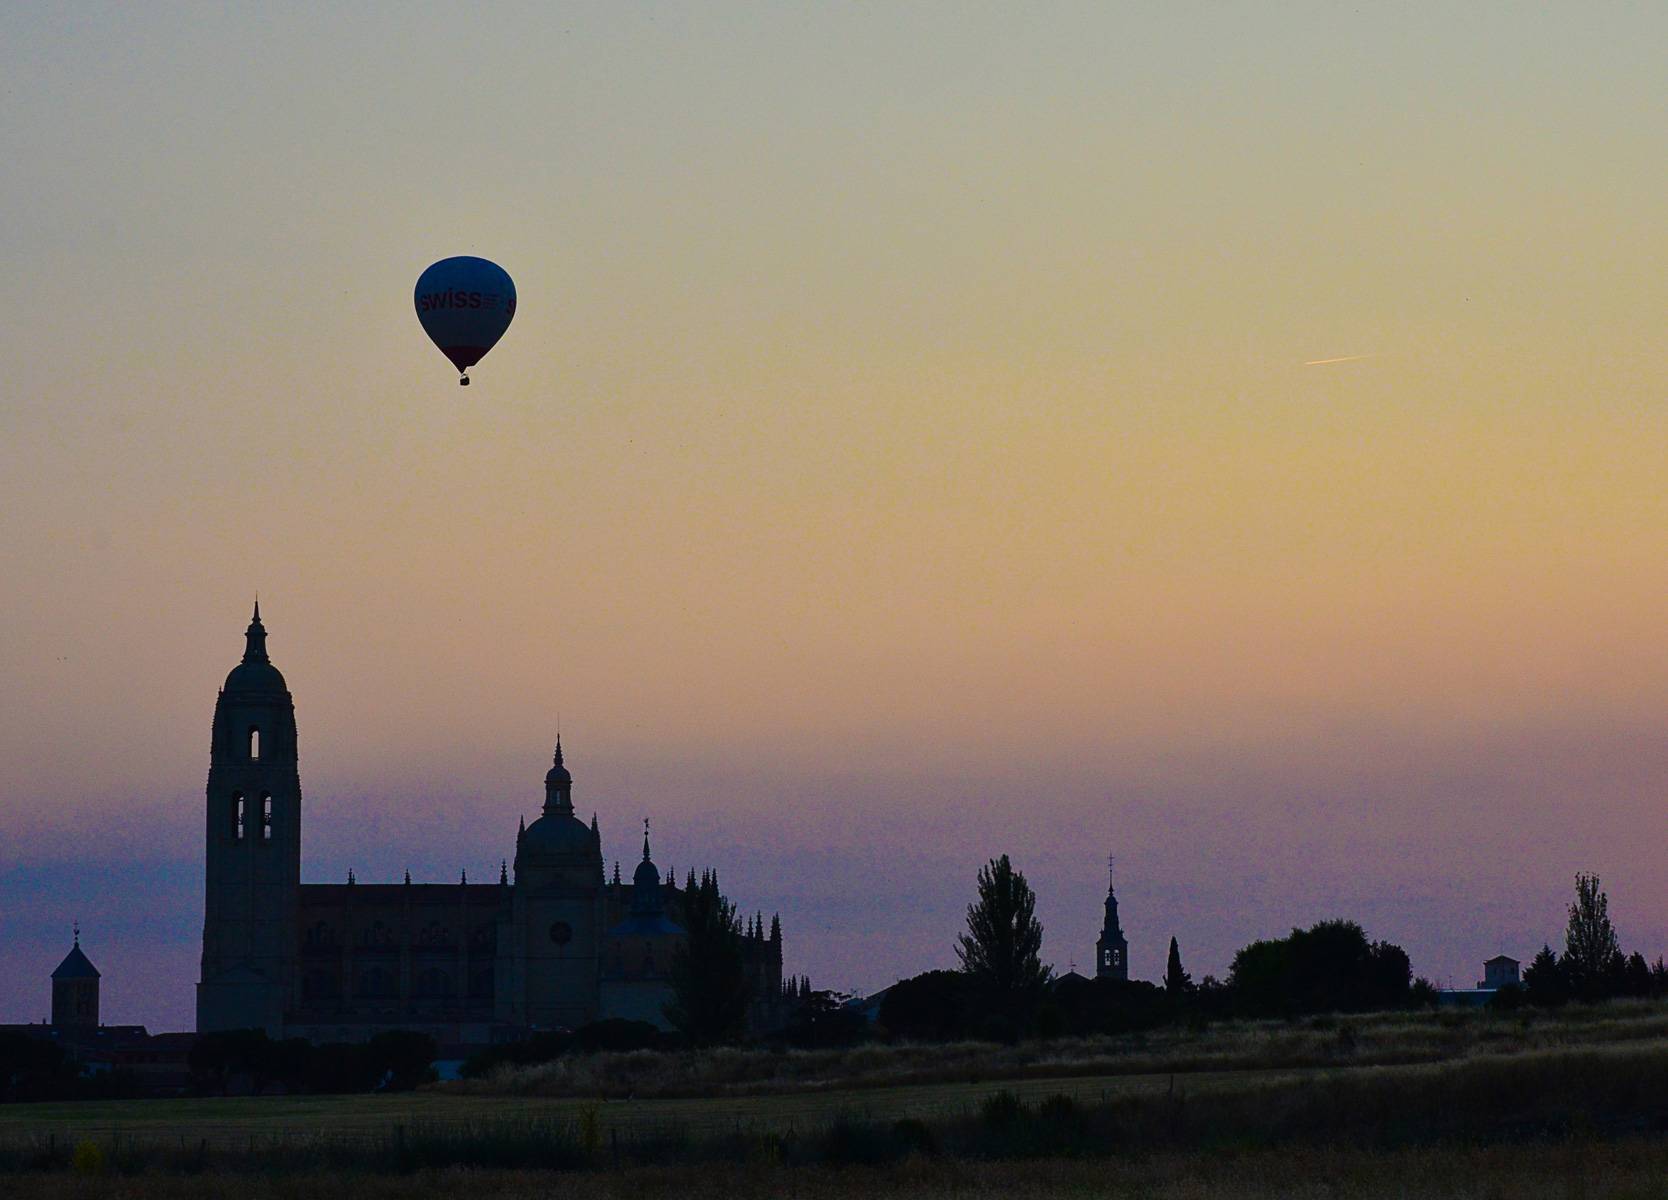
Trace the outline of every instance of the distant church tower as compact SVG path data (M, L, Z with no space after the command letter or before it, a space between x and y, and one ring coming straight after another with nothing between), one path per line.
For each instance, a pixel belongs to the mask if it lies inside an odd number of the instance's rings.
M79 930L77 925L72 949L52 974L51 1024L59 1028L96 1028L99 1023L99 973L79 946Z
M294 704L282 674L270 662L257 601L241 663L230 672L216 701L206 799L206 889L201 976L197 996L197 1032L258 1027L278 1037L295 987L296 932L300 874L300 789Z
M1104 919L1102 933L1097 941L1096 978L1128 981L1127 943L1120 928L1117 901L1110 875L1112 862L1109 858L1109 886L1104 908Z

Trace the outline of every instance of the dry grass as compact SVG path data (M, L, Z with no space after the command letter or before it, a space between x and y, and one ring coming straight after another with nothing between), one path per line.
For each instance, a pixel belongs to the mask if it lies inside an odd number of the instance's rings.
M431 1119L366 1128L301 1131L275 1125L246 1139L214 1139L181 1108L173 1131L128 1129L89 1139L66 1126L10 1139L0 1146L0 1171L63 1171L80 1149L93 1149L113 1173L201 1172L255 1176L291 1175L335 1169L402 1173L443 1166L555 1169L580 1173L654 1166L708 1167L759 1161L790 1163L802 1168L898 1162L920 1152L949 1161L1123 1156L1207 1150L1351 1146L1397 1152L1423 1146L1619 1139L1668 1131L1668 1045L1633 1045L1480 1056L1443 1063L1303 1072L1245 1072L1222 1076L1217 1086L1110 1090L1097 1097L1064 1094L1057 1080L1021 1091L1004 1089L947 1110L921 1106L922 1088L860 1093L878 1103L866 1110L826 1104L827 1096L562 1107L500 1101L495 1117L470 1120L431 1107ZM824 1100L798 1123L781 1110L794 1101ZM712 1120L737 1102L753 1106L750 1120Z
M1225 1027L1191 1039L1176 1030L1149 1039L1021 1046L868 1047L842 1055L741 1051L664 1057L655 1080L669 1098L610 1101L561 1094L583 1088L528 1071L509 1080L528 1091L441 1088L402 1097L307 1097L0 1107L0 1192L7 1195L302 1196L422 1194L615 1196L772 1195L1067 1196L1118 1193L1172 1197L1333 1196L1668 1196L1668 1015L1659 1007L1627 1005L1524 1018L1482 1014L1394 1015ZM97 1191L74 1173L75 1151L91 1140ZM700 1079L715 1087L707 1100L677 1095ZM949 1082L883 1082L949 1075ZM1111 1061L1121 1072L1081 1074ZM1136 1064L1169 1070L1133 1074Z
M1604 1144L1577 1142L1525 1147L1412 1149L1385 1154L1347 1149L1289 1150L1157 1155L1137 1160L1054 1159L1026 1162L950 1162L913 1159L884 1168L795 1168L760 1163L718 1167L633 1169L615 1173L552 1176L541 1172L450 1169L395 1176L345 1173L237 1179L238 1200L408 1200L413 1196L478 1200L544 1200L557 1193L570 1200L753 1200L789 1196L810 1200L933 1198L937 1200L1036 1200L1115 1195L1159 1200L1380 1200L1641 1200L1668 1192L1668 1143L1628 1139ZM20 1200L216 1200L229 1194L224 1177L148 1176L126 1179L45 1175L9 1178L7 1194Z
M530 1067L504 1066L486 1078L442 1085L444 1090L467 1096L654 1098L767 1095L842 1089L1083 1077L1143 1076L1431 1063L1473 1056L1563 1048L1631 1044L1668 1037L1668 1007L1650 1002L1622 1002L1594 1007L1573 1007L1556 1013L1465 1011L1324 1017L1297 1022L1232 1022L1197 1030L1174 1027L1137 1035L1001 1045L986 1043L863 1045L846 1050L721 1049L670 1054L647 1051L568 1057Z

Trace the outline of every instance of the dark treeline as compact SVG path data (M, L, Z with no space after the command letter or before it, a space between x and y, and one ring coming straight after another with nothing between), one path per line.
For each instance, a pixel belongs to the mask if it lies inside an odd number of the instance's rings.
M1521 993L1514 991L1499 998L1507 1004L1525 1002L1542 1006L1557 1006L1573 1001L1593 1002L1622 997L1653 998L1668 997L1668 966L1660 956L1650 965L1641 952L1624 953L1608 913L1608 898L1597 875L1577 874L1576 898L1569 907L1564 950L1561 954L1544 944L1524 973Z
M1237 952L1225 983L1209 976L1196 985L1184 967L1178 942L1171 938L1163 985L1109 978L1086 979L1074 974L1056 980L1040 960L1042 929L1034 914L1035 898L1024 876L1003 856L982 867L957 950L961 969L933 971L901 981L886 993L877 1022L882 1035L913 1040L995 1039L1126 1033L1178 1021L1194 1022L1235 1017L1294 1017L1322 1013L1397 1009L1427 1002L1434 997L1428 984L1414 985L1408 954L1389 942L1370 941L1358 923L1342 920L1325 921L1282 938L1257 941Z
M1179 944L1171 938L1163 985L1112 979L1054 978L1039 958L1043 930L1034 915L1035 898L1024 878L1003 855L983 867L957 950L962 969L930 971L899 982L886 993L877 1018L881 1036L933 1041L985 1038L1010 1041L1025 1037L1124 1033L1176 1022L1194 1023L1229 1018L1280 1018L1426 1007L1436 1004L1439 993L1427 980L1414 980L1408 954L1392 942L1370 940L1357 922L1336 919L1247 945L1235 955L1226 981L1207 976L1197 985L1183 967ZM1501 988L1489 1002L1496 1007L1594 1002L1623 997L1668 998L1668 965L1621 949L1597 875L1578 874L1561 954L1544 945L1524 974L1522 986Z
M268 1091L334 1093L409 1090L434 1078L433 1064L437 1048L433 1037L410 1031L391 1031L376 1035L366 1042L315 1045L303 1039L275 1040L259 1029L211 1033L198 1037L189 1054L191 1091L205 1096ZM0 1033L0 1100L29 1101L131 1098L147 1095L143 1081L124 1069L85 1073L63 1046L21 1033Z
M965 970L932 971L901 981L888 990L877 1014L880 1034L911 1040L951 1041L975 1038L1009 1041L1025 1037L1085 1036L1134 1032L1167 1024L1245 1017L1296 1017L1320 1013L1377 1011L1406 1008L1429 1002L1433 995L1428 985L1414 985L1406 953L1390 943L1369 941L1359 924L1335 919L1278 939L1258 941L1238 952L1226 983L1209 976L1195 985L1180 965L1179 947L1174 945L1165 985L1070 975L1053 981L1039 993L994 1004L996 982Z
M208 1033L197 1040L190 1053L189 1063L194 1089L203 1094L224 1094L235 1089L260 1093L276 1087L287 1092L339 1093L410 1090L435 1078L433 1065L438 1048L433 1037L409 1030L378 1033L365 1042L313 1044L302 1038L274 1040L258 1029Z
M60 1045L16 1032L0 1032L0 1101L33 1101L69 1099L119 1098L138 1093L137 1084L112 1072L102 1076L83 1076Z

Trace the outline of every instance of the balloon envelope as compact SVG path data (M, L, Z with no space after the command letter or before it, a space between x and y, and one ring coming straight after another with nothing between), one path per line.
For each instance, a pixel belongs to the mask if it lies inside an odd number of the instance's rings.
M517 305L513 281L501 267L486 259L460 255L434 263L423 272L417 281L414 298L418 318L429 337L461 373L475 364L492 348L509 326Z

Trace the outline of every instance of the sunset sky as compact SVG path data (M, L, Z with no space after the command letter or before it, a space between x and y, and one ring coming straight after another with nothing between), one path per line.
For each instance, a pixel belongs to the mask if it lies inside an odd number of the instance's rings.
M663 867L714 866L740 906L783 914L787 972L855 992L947 965L979 864L1006 851L1038 891L1047 960L1090 965L1112 852L1134 976L1159 979L1172 933L1193 975L1220 974L1245 942L1339 915L1407 948L1417 974L1469 987L1486 957L1558 943L1576 870L1600 873L1626 950L1668 954L1668 191L1668 8L1434 3L1356 9L1333 5L413 6L8 5L0 15L0 250L7 296L0 384L0 1021L41 1020L75 918L103 978L105 1021L190 1028L202 924L202 812L211 711L256 596L298 708L305 881L490 878L538 804L559 717L582 813L599 812L606 859L629 862L645 814ZM517 319L463 391L411 311L417 273L453 253L491 257L517 281Z

